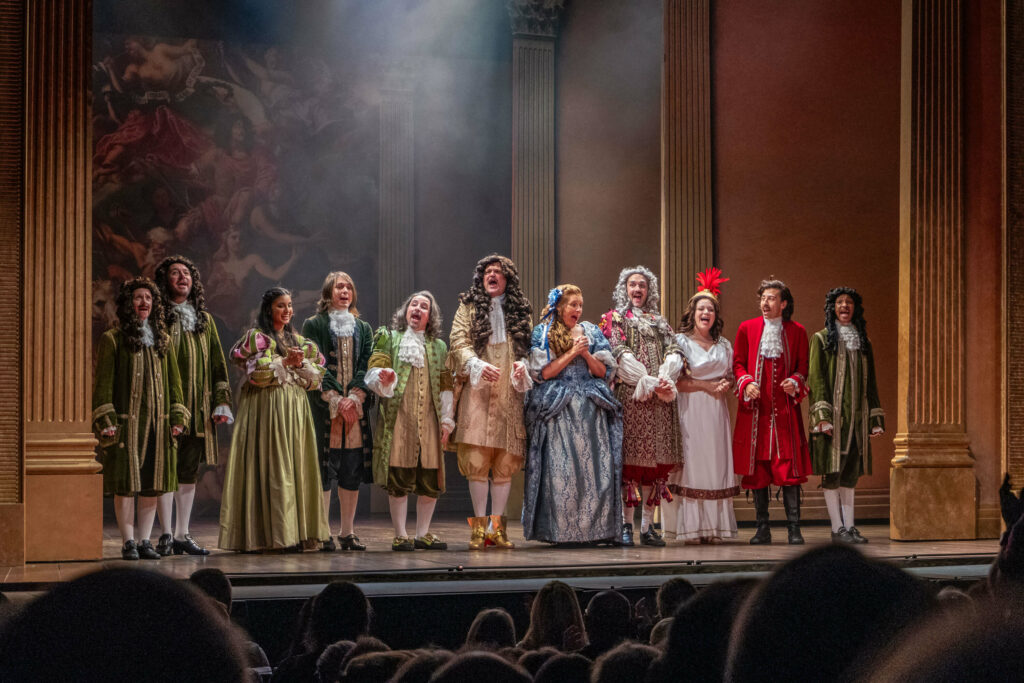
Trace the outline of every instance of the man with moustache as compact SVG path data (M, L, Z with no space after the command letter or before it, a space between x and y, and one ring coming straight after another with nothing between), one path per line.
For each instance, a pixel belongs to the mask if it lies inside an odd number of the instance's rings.
M513 475L522 469L525 450L524 393L531 388L532 382L524 362L529 353L532 328L532 306L521 290L517 269L511 259L492 253L477 263L471 288L460 295L460 304L453 321L447 367L457 377L458 427L452 438L457 447L459 470L468 480L474 515L468 520L471 528L470 549L479 550L490 544L500 548L513 548L514 544L508 539L505 512ZM490 533L486 516L488 492L491 500Z
M742 488L753 491L757 528L750 544L771 543L768 510L771 484L781 487L788 525L788 541L791 545L804 543L800 530L800 486L811 472L811 465L799 402L807 395L808 339L805 327L791 320L794 304L789 288L782 282L772 278L761 282L757 291L762 315L740 323L734 346L733 367L739 404L733 442L734 470L742 476Z
M204 462L214 466L217 462L218 448L215 425L233 423L227 368L224 354L213 318L206 309L203 288L197 268L187 257L175 255L162 260L155 272L156 283L165 301L164 316L172 347L177 358L185 406L192 416L186 432L178 439L178 491L165 493L159 498L158 511L162 532L155 549L163 556L170 554L208 555L209 551L199 545L190 535L189 528L200 464ZM172 507L177 507L177 519L172 531Z

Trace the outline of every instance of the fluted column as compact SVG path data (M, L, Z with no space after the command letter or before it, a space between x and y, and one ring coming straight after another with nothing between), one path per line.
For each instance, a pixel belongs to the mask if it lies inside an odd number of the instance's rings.
M555 125L555 42L564 0L507 0L513 34L513 183L512 206L512 257L518 266L524 291L533 304L538 317L545 301L548 289L556 284L555 183L554 135Z
M965 316L962 124L963 11L959 0L903 0L901 142L898 427L891 473L891 535L901 540L974 538L976 517L975 482L965 423L965 395L964 320Z
M387 325L393 313L415 286L414 259L414 123L413 98L415 86L414 66L403 62L388 65L381 90L380 117L380 175L379 198L380 216L378 258L378 317L380 324Z
M664 0L664 53L662 81L662 197L661 250L662 312L673 325L679 321L690 295L696 290L695 273L713 265L714 256L712 210L711 153L710 0Z
M1024 484L1024 413L1019 408L1024 402L1024 348L1018 340L1024 339L1024 317L1017 312L1024 310L1024 0L1010 0L1006 5L1006 176L1005 267L1004 346L1006 355L1005 396L1004 404L1006 469L1018 487Z

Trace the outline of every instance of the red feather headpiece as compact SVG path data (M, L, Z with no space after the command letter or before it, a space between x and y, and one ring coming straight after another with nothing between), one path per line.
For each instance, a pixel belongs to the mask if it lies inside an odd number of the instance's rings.
M711 267L702 272L698 273L695 278L699 286L697 291L693 296L709 296L717 300L720 293L720 285L728 281L729 278L722 277L722 272L719 268Z

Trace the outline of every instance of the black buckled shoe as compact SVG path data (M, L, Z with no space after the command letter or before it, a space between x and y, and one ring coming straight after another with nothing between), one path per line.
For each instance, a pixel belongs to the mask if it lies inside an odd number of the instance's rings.
M764 524L758 524L754 536L750 539L749 543L753 545L770 544L772 542L770 526L766 523Z
M666 543L656 529L651 525L646 532L641 533L641 542L643 545L655 547L665 547Z
M138 555L139 559L156 560L161 559L161 555L156 551L149 540L145 539L140 542L137 547Z
M164 533L159 537L158 542L155 548L156 552L163 557L170 555L172 551L173 541L173 536L168 533Z
M320 550L322 552L334 552L338 549L334 538L329 536L326 540L322 541L322 544Z
M346 551L350 550L355 551L362 551L366 550L366 546L360 543L360 539L354 533L343 537L338 537L341 544L341 549Z
M831 533L831 539L833 543L841 543L850 544L855 543L851 534L845 527L841 527L838 531Z
M396 536L393 540L392 547L392 551L414 551L415 548L413 540L407 536L400 537Z
M210 554L208 550L198 545L190 535L186 534L183 541L173 540L173 551L174 555L186 554L196 556L205 556Z
M852 526L847 530L854 544L864 544L870 542L866 538L861 535L859 531L856 526Z
M627 523L622 526L620 545L627 547L634 547L633 524Z
M122 559L130 561L136 561L140 559L139 553L136 544L134 540L129 540L124 543L121 551Z

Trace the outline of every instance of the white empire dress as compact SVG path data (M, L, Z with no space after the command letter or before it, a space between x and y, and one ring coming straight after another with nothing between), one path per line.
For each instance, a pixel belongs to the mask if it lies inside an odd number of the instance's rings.
M732 497L740 492L733 470L732 435L729 412L725 396L717 398L703 391L678 393L677 406L682 434L684 463L682 469L671 472L668 485L675 499L665 512L663 521L667 538L686 540L715 537L726 539L738 536ZM708 351L685 335L679 333L675 339L687 361L693 378L701 380L714 380L731 377L733 352L730 342L723 337Z

